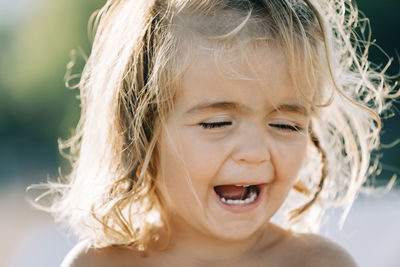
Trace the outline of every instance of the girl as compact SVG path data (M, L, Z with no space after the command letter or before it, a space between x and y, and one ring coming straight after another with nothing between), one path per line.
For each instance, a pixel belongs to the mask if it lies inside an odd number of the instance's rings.
M365 180L375 169L369 154L379 145L380 114L389 107L394 90L383 73L371 68L367 58L368 43L358 39L365 26L356 34L357 10L347 0L109 0L94 19L95 36L91 53L80 80L82 115L74 138L60 146L64 149L69 148L74 170L63 183L49 185L55 196L51 211L77 233L81 241L66 257L62 266L229 266L355 266L354 261L342 248L319 236L294 231L312 232L318 230L319 220L328 206L339 205L345 207L345 215ZM275 220L279 226L270 220L277 213Z

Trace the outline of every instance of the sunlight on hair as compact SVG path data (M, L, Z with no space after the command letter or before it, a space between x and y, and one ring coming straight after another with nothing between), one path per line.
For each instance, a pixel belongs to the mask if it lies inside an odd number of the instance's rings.
M250 59L260 47L281 49L289 65L290 75L300 96L311 106L311 130L307 150L307 157L298 176L298 186L293 189L277 217L281 225L301 231L317 231L326 208L343 207L342 223L368 177L374 173L378 167L370 153L379 148L380 117L392 107L392 100L400 95L396 85L384 74L392 60L381 68L374 67L367 59L368 51L371 44L368 21L360 15L350 0L273 0L253 1L209 0L195 1L173 0L164 1L146 0L108 0L104 6L92 16L88 31L94 35L92 50L81 75L72 73L76 56L85 54L79 50L72 53L65 80L68 87L79 87L82 114L73 136L68 140L60 142L59 147L71 162L72 170L67 176L47 184L48 191L43 196L53 196L53 202L44 209L53 213L59 222L65 223L82 239L87 239L97 248L111 245L134 246L144 251L152 239L151 232L157 228L169 229L169 216L166 205L166 197L157 178L160 173L158 143L186 70L194 61L201 51L207 51L213 56L222 73L245 80L252 79L234 68L227 68L231 63ZM314 92L310 98L307 93L308 89ZM70 84L78 78L79 84ZM200 205L195 189L191 187ZM187 174L188 184L193 183ZM304 83L314 88L304 88ZM359 32L367 36L359 36Z

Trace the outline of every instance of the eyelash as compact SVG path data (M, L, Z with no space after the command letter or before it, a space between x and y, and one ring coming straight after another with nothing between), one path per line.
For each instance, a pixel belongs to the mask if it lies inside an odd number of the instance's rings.
M210 129L219 128L223 128L221 127L232 125L232 122L228 121L221 121L219 122L213 122L207 123L209 122L203 122L199 124L199 125L205 129Z
M211 123L205 122L199 123L200 126L205 129L210 129L221 128L223 127L232 125L232 122L228 121L221 121L219 122L209 122ZM302 131L302 128L298 126L294 126L289 124L270 124L271 127L278 128L279 130L295 132L299 132Z
M299 132L303 130L301 127L293 125L287 124L270 124L271 127L277 128L284 131L288 131Z

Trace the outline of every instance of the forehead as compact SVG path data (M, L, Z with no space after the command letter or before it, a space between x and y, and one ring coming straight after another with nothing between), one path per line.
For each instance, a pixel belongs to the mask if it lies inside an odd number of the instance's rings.
M221 55L207 49L199 49L194 54L191 63L185 72L182 79L180 88L177 90L176 100L183 100L183 102L177 101L177 105L184 104L184 106L200 101L205 98L212 98L207 100L231 100L228 98L234 98L238 99L248 97L253 97L255 102L258 99L267 99L270 105L275 105L280 104L278 102L289 100L291 101L304 102L300 90L309 98L312 94L311 86L308 86L303 80L294 81L291 73L290 64L283 50L273 46L267 46L247 50L244 52L239 50ZM251 90L255 88L260 90Z

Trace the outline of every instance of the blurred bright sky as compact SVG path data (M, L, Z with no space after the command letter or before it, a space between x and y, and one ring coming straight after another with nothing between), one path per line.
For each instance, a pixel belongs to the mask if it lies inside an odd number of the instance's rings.
M0 24L6 25L17 22L23 20L32 15L36 12L42 7L45 2L44 0L0 0Z

